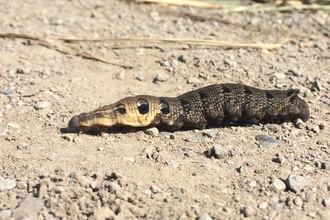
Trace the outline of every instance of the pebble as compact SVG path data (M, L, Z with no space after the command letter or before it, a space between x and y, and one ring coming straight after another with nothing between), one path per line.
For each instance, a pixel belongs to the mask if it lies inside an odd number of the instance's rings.
M236 65L236 62L235 61L228 58L226 58L223 60L224 64L228 65L232 67Z
M218 159L223 159L227 157L229 152L229 151L228 147L216 144L213 147L212 152L214 157Z
M304 187L308 185L310 181L309 178L297 175L289 175L286 181L288 189L296 193L300 192Z
M212 219L209 215L208 213L205 213L203 214L196 219L200 220L212 220Z
M281 180L277 178L272 180L270 185L268 187L271 191L280 192L284 191L286 188L286 187L285 183Z
M152 146L147 146L144 150L144 151L146 154L147 158L152 159L153 151L154 153L154 147Z
M34 106L36 110L38 110L48 108L51 106L51 103L47 101L43 101L45 102L39 102Z
M202 131L202 135L206 136L210 138L214 138L217 137L217 132L212 129L207 129Z
M26 149L28 145L24 143L22 144L18 144L17 147L18 150L22 150Z
M200 83L200 80L196 77L189 77L187 81L188 84L196 84Z
M265 148L273 148L277 146L278 144L278 142L273 138L267 135L261 134L260 135L256 135L255 138L259 143L259 146Z
M270 80L273 81L274 79L275 78L279 80L287 78L286 77L286 76L284 72L277 72L275 73L270 76Z
M3 179L1 180L0 181L0 192L6 190L10 190L16 187L16 183L15 180L9 179Z
M283 164L285 160L285 158L282 154L278 153L277 152L275 159L274 157L273 161L280 164Z
M329 207L330 205L330 199L323 199L322 201L322 205L325 207Z
M93 215L94 213L94 218L97 219L114 219L116 218L116 214L108 207L97 207L99 208L94 208Z
M302 199L298 197L296 197L293 201L294 204L299 207L302 207L303 203Z
M38 212L39 212L44 208L43 201L40 199L28 194L19 204L19 205L13 212L12 217L15 219L33 219L37 217Z
M58 185L55 186L51 189L56 193L60 193L64 191L65 189L65 187Z
M187 62L187 57L185 55L181 55L178 57L178 61L183 62L183 63Z
M144 133L153 137L158 137L159 135L159 131L156 127L152 127L152 128L145 129L144 132Z
M157 74L158 75L154 78L154 82L164 82L168 80L170 78L167 74L163 73L161 73Z
M324 42L318 41L320 42L316 42L315 46L319 48L320 50L325 51L328 49L328 44L325 42Z
M9 208L8 210L1 210L0 213L0 219L4 219L2 220L8 219L12 219L10 218L12 214L12 212Z
M117 73L116 72L116 76L115 74L116 79L121 80L125 80L126 78L126 76L125 71L121 71Z
M9 95L14 93L13 92L10 88L2 90L1 89L1 93L5 95Z
M319 81L315 80L311 88L312 91L321 91L322 89L321 83Z
M303 75L301 71L300 71L295 68L292 68L288 70L288 72L293 74L295 76L299 77Z
M320 132L320 128L319 125L313 124L315 125L311 125L307 126L307 129L313 132L314 133L319 133Z
M261 209L266 209L268 207L268 203L266 202L261 202L258 204L258 208Z
M16 129L20 128L20 125L15 123L8 123L7 126L12 128L16 128Z
M247 206L243 208L242 212L245 217L250 217L254 215L255 215L256 211L252 206Z

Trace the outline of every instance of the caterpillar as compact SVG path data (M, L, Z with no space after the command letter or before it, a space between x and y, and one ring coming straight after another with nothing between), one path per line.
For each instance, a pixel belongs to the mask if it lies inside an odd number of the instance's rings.
M79 129L80 133L84 132L91 127L96 128L103 137L103 132L114 126L149 127L157 126L172 131L178 130L182 128L191 128L204 129L207 125L220 123L224 121L251 123L256 123L262 120L282 119L287 120L302 119L305 123L310 117L309 108L307 103L298 96L299 89L279 90L264 90L241 84L214 84L188 92L177 97L158 97L147 95L141 95L124 98L115 103L98 108L93 111L73 116L68 124L68 129Z

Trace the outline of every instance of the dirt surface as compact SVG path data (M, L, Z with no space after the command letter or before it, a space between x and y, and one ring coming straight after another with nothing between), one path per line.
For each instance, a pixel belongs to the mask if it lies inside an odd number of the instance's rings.
M330 27L330 15L322 11L301 13L257 12L231 13L217 10L135 3L123 1L32 1L0 1L0 33L6 32L79 38L183 38L210 39L246 43L284 43L279 49L229 48L207 47L184 44L66 42L52 41L57 44L74 48L81 52L87 52L108 60L134 66L130 69L62 53L42 45L38 41L22 39L0 38L0 159L0 219L244 219L330 219L330 151L329 147L330 71L330 33L312 20L316 19L325 26ZM80 135L61 132L73 115L92 110L103 105L113 103L126 96L142 94L161 96L175 96L206 85L226 82L241 83L265 89L280 89L297 88L310 107L311 119L305 123L261 124L250 126L223 126L201 130L188 130L171 133L156 129L114 133L107 133L103 138L92 132Z

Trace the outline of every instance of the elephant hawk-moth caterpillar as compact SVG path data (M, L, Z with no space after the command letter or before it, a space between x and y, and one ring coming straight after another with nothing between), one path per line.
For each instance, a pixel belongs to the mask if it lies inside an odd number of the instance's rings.
M183 128L194 128L203 129L209 124L217 124L223 121L250 123L256 123L262 120L281 119L288 120L301 119L306 122L310 116L308 104L302 99L298 95L299 90L295 89L283 90L264 90L241 84L214 84L195 90L188 92L177 97L158 97L146 95L139 95L122 99L115 103L98 108L93 111L73 116L68 125L68 129L78 129L83 132L94 126L101 134L110 127L115 126L150 127L157 126L173 131Z

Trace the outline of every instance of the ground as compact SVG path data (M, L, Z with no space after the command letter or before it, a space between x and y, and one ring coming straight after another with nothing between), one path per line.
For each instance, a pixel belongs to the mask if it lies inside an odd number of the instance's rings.
M256 12L228 12L219 10L137 3L129 1L78 1L0 1L0 32L87 39L120 38L202 39L227 41L236 43L281 44L280 48L270 49L199 46L192 44L179 44L116 42L65 42L53 39L50 43L73 48L80 52L86 52L110 61L131 66L127 68L63 53L36 40L0 37L0 159L0 219L211 219L330 219L330 213L330 154L329 144L330 76L330 34L323 26L330 27L330 14L324 11ZM134 130L106 133L104 138L93 132L81 134L63 132L72 116L116 101L127 96L145 94L159 96L176 96L185 92L211 84L228 82L245 84L265 89L280 89L299 88L300 96L310 105L311 119L306 122L285 122L281 124L259 124L251 126L221 126L204 130L183 130L172 133L161 130ZM256 140L256 136L261 134L274 139L277 143L266 145Z

